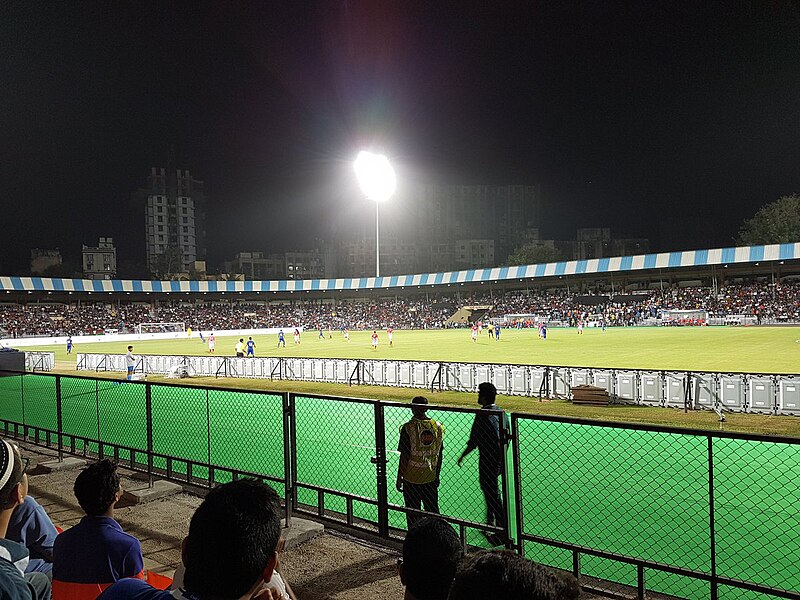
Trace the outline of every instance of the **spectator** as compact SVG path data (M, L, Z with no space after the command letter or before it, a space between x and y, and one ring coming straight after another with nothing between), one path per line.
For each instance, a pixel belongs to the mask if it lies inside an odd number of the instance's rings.
M28 462L22 459L18 448L0 439L0 597L4 600L50 600L51 594L50 580L46 574L41 572L25 573L25 569L29 560L29 553L26 547L18 542L6 539L8 527L13 511L24 502L28 488L28 480L25 471Z
M439 513L438 491L442 461L444 426L439 422L427 416L427 397L417 396L412 399L412 419L401 426L398 450L400 455L396 485L397 490L403 493L406 507L419 510L423 505L426 512ZM407 524L410 528L420 516L410 513L406 513Z
M467 556L458 568L449 595L449 600L483 600L487 598L501 598L505 600L572 600L580 597L581 591L576 579L570 575L563 574L528 560L511 551L481 551Z
M398 568L401 581L405 587L404 600L446 600L452 582L459 564L463 557L463 547L454 529L443 519L436 517L425 517L415 523L408 532L403 544L402 557L398 562Z
M294 596L287 583L277 574L279 540L281 531L280 516L281 510L279 497L270 487L256 481L243 479L222 485L211 491L192 517L188 535L182 543L182 559L185 569L182 586L173 593L158 590L141 581L129 579L118 582L103 593L100 600L247 600L256 596L261 600L275 599L292 600Z
M124 532L114 517L114 507L121 497L120 478L116 470L116 464L105 458L85 468L77 477L74 486L74 492L79 504L86 514L78 524L60 534L56 539L54 547L53 590L54 600L77 600L95 598L114 582L124 578L144 579L142 550L138 539Z
M9 522L7 538L26 545L30 553L30 560L25 573L40 572L52 575L53 546L58 533L54 525L42 506L31 495L26 495L23 503L16 507Z
M506 515L498 487L498 480L501 474L502 464L505 459L506 441L501 430L501 419L503 419L503 431L509 431L508 417L495 403L497 389L491 382L484 382L478 385L478 403L482 408L475 416L468 441L465 449L457 462L460 468L465 457L477 448L479 452L479 482L486 504L487 524L506 529ZM486 537L494 545L503 544L507 542L499 534L491 534Z

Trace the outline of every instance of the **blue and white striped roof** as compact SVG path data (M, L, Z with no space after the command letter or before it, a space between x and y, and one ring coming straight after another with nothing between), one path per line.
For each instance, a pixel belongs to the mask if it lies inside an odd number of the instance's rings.
M101 280L0 276L0 291L63 291L81 293L165 293L284 292L388 289L397 287L435 286L462 283L497 282L516 279L531 279L570 275L613 273L668 268L694 267L800 259L800 242L794 243L684 251L505 267L500 267L449 272L380 277L265 281L160 281L138 280Z

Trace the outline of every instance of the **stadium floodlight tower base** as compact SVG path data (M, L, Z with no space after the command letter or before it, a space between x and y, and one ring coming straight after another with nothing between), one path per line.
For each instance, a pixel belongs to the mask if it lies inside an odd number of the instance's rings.
M367 198L376 202L376 277L380 277L380 248L379 225L379 204L388 200L394 194L396 187L396 177L395 172L385 155L364 151L360 151L354 164L355 171L362 191Z

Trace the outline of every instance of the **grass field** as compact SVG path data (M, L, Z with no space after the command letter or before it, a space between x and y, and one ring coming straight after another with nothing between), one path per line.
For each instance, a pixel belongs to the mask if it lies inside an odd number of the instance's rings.
M402 359L655 369L736 371L788 374L800 372L800 328L787 327L610 328L605 332L589 328L580 337L574 329L550 329L547 341L539 340L534 330L504 330L498 343L485 334L472 344L468 330L395 331L395 346L388 347L385 332L379 332L381 342L377 351L371 351L369 331L352 331L349 344L338 331L329 339L319 339L317 331L304 332L301 345L295 345L289 335L285 349L276 347L276 336L255 336L258 356ZM684 412L641 406L585 407L563 402L538 402L529 398L501 397L501 406L514 411L718 430L720 426L716 414L706 411ZM393 401L408 401L420 392L414 389L270 380L194 378L182 382L188 384L361 397ZM751 414L729 413L725 430L800 436L800 418ZM144 341L134 343L136 354L198 355L207 353L207 348L196 335L191 339ZM430 401L444 405L475 406L475 395L455 392L437 392ZM55 351L58 372L70 373L76 358L68 357L63 345L30 347L29 349ZM76 346L73 352L124 353L127 343L95 343ZM217 354L233 356L234 337L217 336Z
M470 330L395 331L393 347L389 347L385 332L379 332L380 344L377 352L370 348L370 331L354 331L348 344L339 332L334 332L332 339L319 339L316 331L304 332L301 345L295 345L288 334L286 348L276 348L276 336L254 336L258 356L363 358L553 365L621 368L773 373L800 373L800 327L685 327L681 328L632 328L586 329L582 336L574 329L550 329L546 341L539 340L535 330L504 330L499 343L483 334L476 343L470 342ZM205 354L207 349L195 332L192 339L140 341L134 343L136 354ZM125 353L126 343L95 343L75 346L75 352ZM233 355L236 338L217 335L217 354ZM65 347L58 345L28 349L55 351L57 360L67 359Z

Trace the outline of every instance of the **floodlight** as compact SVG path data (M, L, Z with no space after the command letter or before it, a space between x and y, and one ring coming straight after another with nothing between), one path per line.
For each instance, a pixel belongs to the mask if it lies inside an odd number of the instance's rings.
M362 191L367 198L379 202L387 201L396 190L396 175L387 157L381 154L376 154L366 151L360 151L353 165Z
M376 201L376 277L380 277L380 252L379 203L388 200L396 190L396 175L388 159L385 155L364 151L360 151L355 161L354 168L362 191L366 198Z

